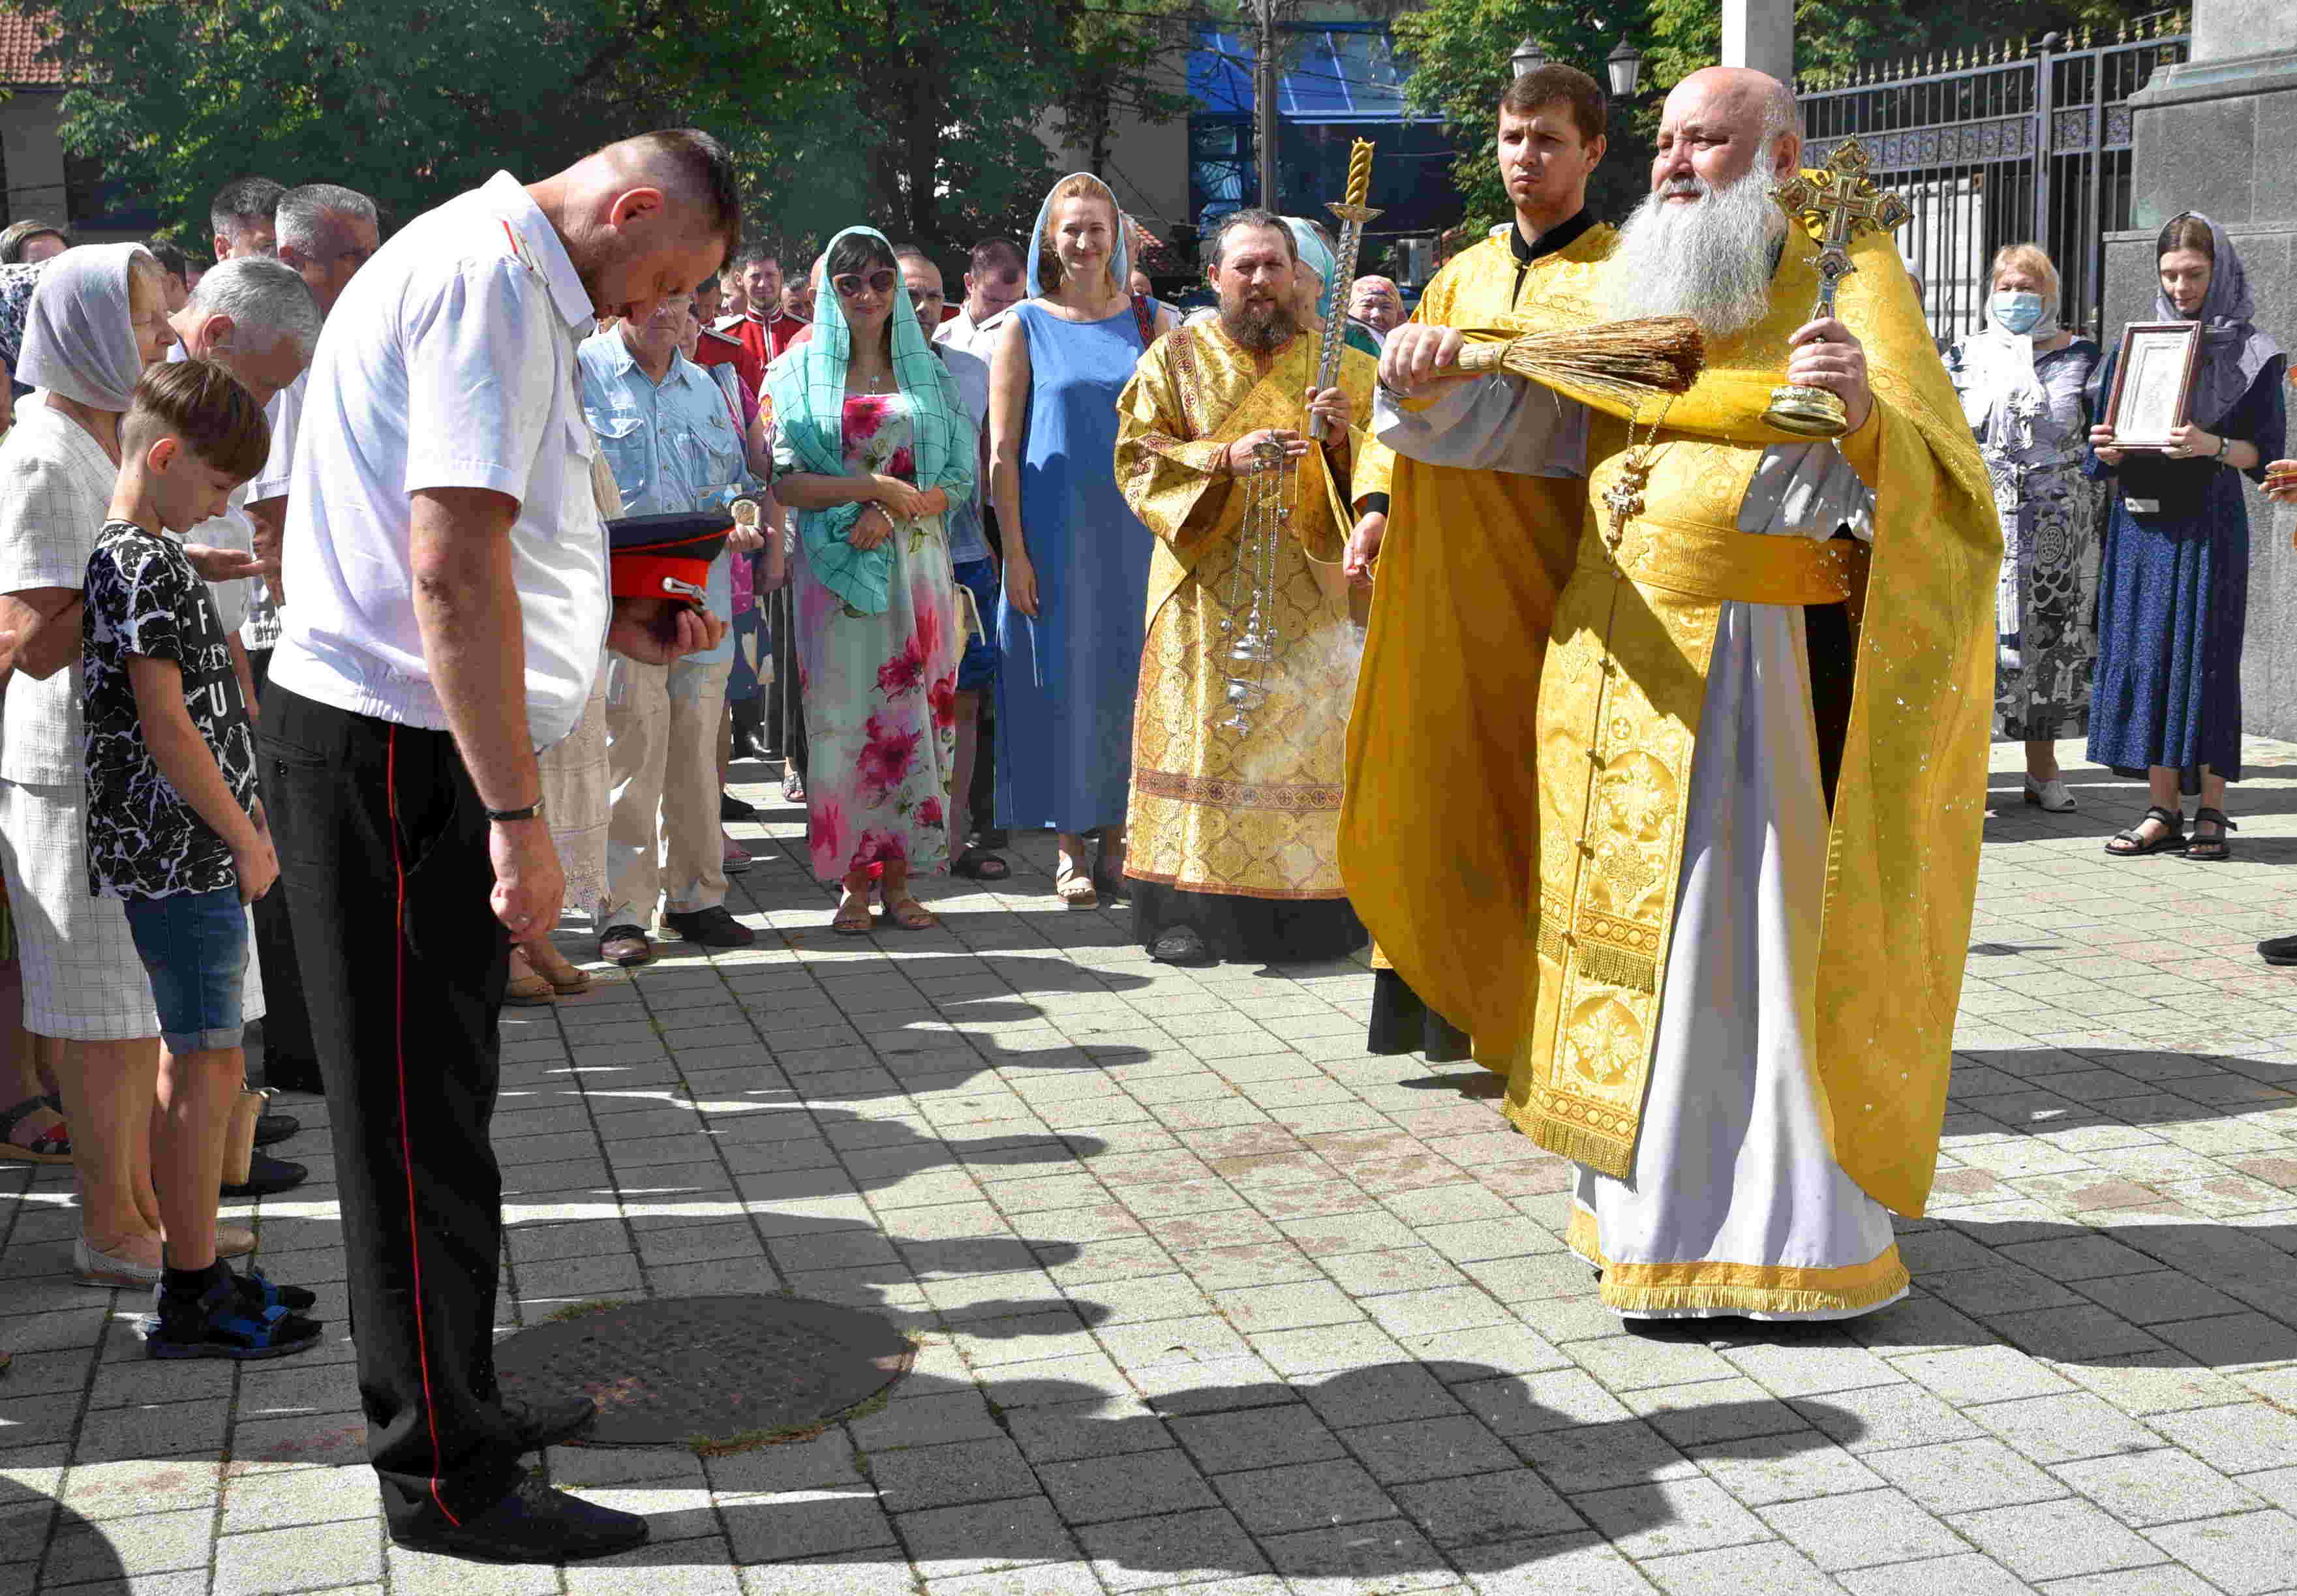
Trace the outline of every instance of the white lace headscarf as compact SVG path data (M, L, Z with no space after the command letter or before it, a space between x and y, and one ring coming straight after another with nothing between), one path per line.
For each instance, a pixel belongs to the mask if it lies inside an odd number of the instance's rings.
M52 259L32 298L25 325L17 380L98 409L125 414L143 367L132 317L129 284L138 257L157 267L156 259L140 243L78 245Z

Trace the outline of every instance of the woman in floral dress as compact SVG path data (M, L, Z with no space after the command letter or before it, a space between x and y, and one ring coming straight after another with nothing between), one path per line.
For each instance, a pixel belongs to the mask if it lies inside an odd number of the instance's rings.
M971 415L918 325L888 241L871 228L851 228L831 243L812 338L770 378L776 430L776 497L798 514L794 634L810 749L806 787L811 860L818 877L843 887L833 928L850 934L869 931L873 887L893 924L926 930L939 923L910 893L910 876L946 868L949 788L955 752L955 678L967 629L943 527L945 512L971 490L976 445Z

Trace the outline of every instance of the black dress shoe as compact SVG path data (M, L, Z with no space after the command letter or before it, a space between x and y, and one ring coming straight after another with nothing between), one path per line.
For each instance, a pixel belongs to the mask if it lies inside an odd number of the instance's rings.
M747 820L755 819L759 812L754 806L733 794L721 791L720 808L720 821Z
M276 1195L292 1189L304 1181L309 1172L305 1164L277 1159L258 1151L251 1156L249 1178L245 1182L222 1184L221 1194L225 1198L235 1199Z
M579 1395L537 1402L506 1399L501 1404L517 1428L521 1452L537 1452L570 1441L589 1430L597 1417L597 1409L590 1397Z
M647 1522L641 1517L597 1505L554 1489L531 1473L491 1507L457 1525L440 1524L406 1533L392 1531L392 1541L406 1549L476 1561L511 1564L547 1564L607 1556L634 1549L648 1540Z
M1153 961L1178 967L1206 967L1217 964L1219 960L1200 934L1191 927L1183 926L1172 928L1160 934L1148 949Z
M2266 964L2278 967L2297 966L2297 934L2266 940L2257 944L2257 951Z
M687 942L703 947L720 948L748 947L754 942L755 932L739 923L730 912L719 905L698 910L684 912L665 912L660 917L663 929Z
M253 1135L253 1147L263 1148L290 1139L301 1130L301 1122L294 1116L284 1114L262 1114L258 1116Z

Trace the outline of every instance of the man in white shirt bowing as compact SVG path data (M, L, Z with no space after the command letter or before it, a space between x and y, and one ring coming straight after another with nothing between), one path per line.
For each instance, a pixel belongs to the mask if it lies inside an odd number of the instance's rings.
M556 1492L522 1469L519 1455L579 1434L593 1412L585 1396L528 1406L502 1399L490 1343L500 1245L500 1180L488 1134L499 1069L497 1026L511 942L556 924L564 880L540 806L536 753L574 728L605 646L657 665L715 644L725 623L666 601L612 599L575 349L601 315L639 317L714 273L739 238L738 197L728 152L706 133L678 129L618 143L532 185L505 173L409 224L343 290L309 381L284 539L285 623L264 699L261 761L332 1123L368 1444L394 1542L418 1550L491 1561L546 1562L622 1551L646 1540L646 1521Z

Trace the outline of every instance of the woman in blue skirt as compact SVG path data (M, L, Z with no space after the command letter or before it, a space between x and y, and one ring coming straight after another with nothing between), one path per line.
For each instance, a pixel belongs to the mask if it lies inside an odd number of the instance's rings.
M2262 481L2263 466L2285 450L2284 354L2255 326L2243 266L2223 230L2207 217L2189 212L2170 220L2157 238L2159 284L2153 321L2199 321L2203 333L2188 417L2163 451L2120 450L2106 425L2091 429L2092 473L2111 476L2115 489L2098 583L2097 646L2088 757L2126 776L2146 775L2151 803L2145 819L2107 843L2108 852L2127 857L2182 848L2189 859L2216 860L2230 857L2223 789L2241 776L2241 666L2247 593L2249 530L2240 475ZM2191 839L2183 833L2182 794L2199 794ZM2113 360L2101 371L2100 393L2112 394Z

